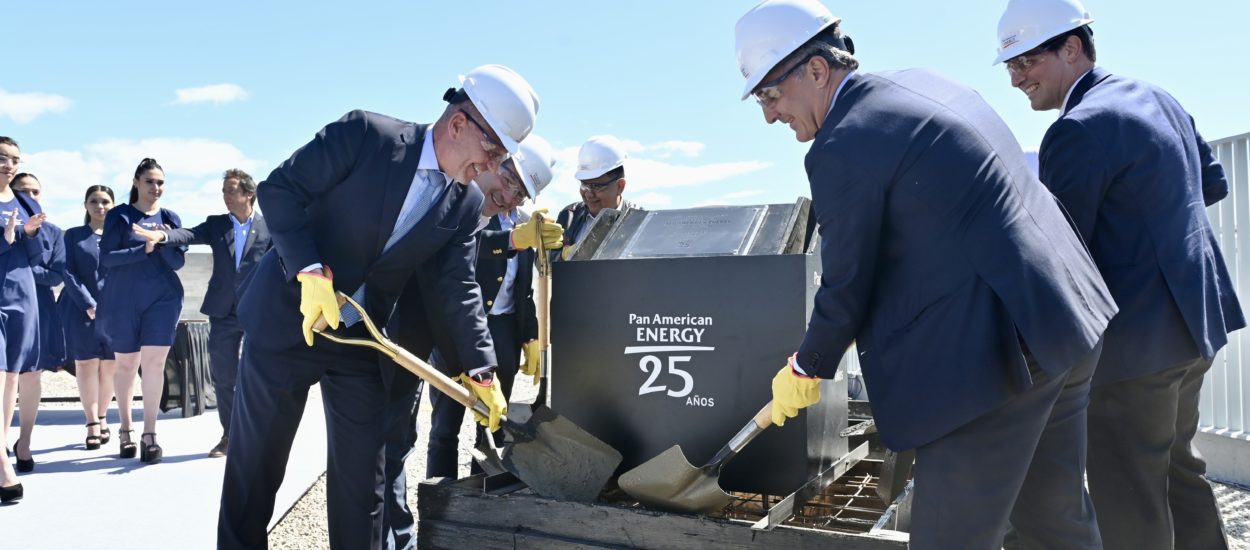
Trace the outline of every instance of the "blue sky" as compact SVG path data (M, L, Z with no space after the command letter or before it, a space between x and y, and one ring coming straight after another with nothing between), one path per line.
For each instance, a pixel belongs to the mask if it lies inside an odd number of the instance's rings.
M431 122L443 108L441 93L464 71L484 63L503 63L523 73L542 98L537 130L561 151L556 180L539 202L556 208L577 199L571 167L578 147L588 136L610 132L632 144L628 197L650 208L788 202L808 193L801 160L806 149L784 125L767 126L754 103L738 101L741 85L733 50L733 25L755 0L638 2L536 1L384 2L119 2L10 2L4 7L4 64L0 72L0 133L20 141L27 170L41 177L45 186L45 207L56 223L66 227L80 224L82 193L87 185L104 182L125 196L136 163L149 155L164 165L169 183L163 203L192 224L221 210L220 172L238 166L261 178L324 125L356 107L415 121ZM1208 140L1250 132L1250 67L1243 42L1250 2L1231 0L1179 3L1153 0L1089 0L1100 64L1115 73L1146 79L1172 92L1190 111ZM1012 127L1023 146L1035 148L1056 113L1033 113L1000 66L992 66L997 22L1006 0L826 2L855 40L863 71L928 66L976 88Z

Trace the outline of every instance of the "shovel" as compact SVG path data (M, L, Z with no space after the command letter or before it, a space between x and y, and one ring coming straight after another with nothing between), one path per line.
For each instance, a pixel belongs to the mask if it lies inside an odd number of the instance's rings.
M529 418L521 423L503 416L501 426L505 433L505 446L500 457L503 467L540 495L559 500L586 502L595 500L621 461L623 456L613 448L546 407L535 406ZM322 337L341 344L370 347L390 357L398 364L468 408L486 416L490 414L489 408L467 389L382 335L362 307L340 291L338 297L350 304L358 311L372 339L343 338L325 331L323 325L316 329Z
M540 378L538 392L534 404L546 404L548 391L550 383L550 306L551 280L551 262L549 252L543 245L541 222L543 218L542 214L535 213L540 222L536 228L538 235L538 250L536 256L537 270L538 276L536 294L536 313L538 324L538 337L540 349Z
M771 425L771 400L722 448L702 467L692 466L678 445L671 447L655 457L624 473L617 479L621 489L644 505L661 510L681 513L702 514L714 512L723 508L734 499L719 486L719 476L724 465L761 432Z

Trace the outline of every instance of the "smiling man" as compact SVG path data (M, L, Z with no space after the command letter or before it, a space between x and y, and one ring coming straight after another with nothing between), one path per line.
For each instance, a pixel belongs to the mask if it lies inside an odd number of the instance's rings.
M519 152L501 165L499 172L479 174L473 182L485 195L477 244L475 276L481 292L496 361L495 378L505 397L509 395L517 372L533 376L536 384L539 376L538 326L532 283L538 229L542 230L544 247L558 249L562 244L562 228L548 219L526 214L518 208L539 194L552 179L553 152L548 142L532 134L521 143ZM417 406L419 391L415 388L389 405L386 455L387 505L385 519L389 547L398 549L415 548L415 522L407 503L408 496L404 464L417 440ZM433 410L428 444L427 477L456 477L459 433L466 408L441 392L435 391L429 395ZM455 346L440 344L431 357L431 364L453 377L465 368ZM402 328L392 336L396 343L408 349L423 349L420 336ZM419 296L420 280L413 280L414 291L405 293L398 308L402 313L420 310L410 299ZM484 428L478 427L478 444L483 443ZM477 417L479 423L489 424L489 419ZM415 327L415 323L400 323L402 327Z
M1088 480L1104 542L1108 549L1191 548L1228 548L1214 496L1204 476L1207 467L1192 445L1199 419L1199 396L1204 376L1231 331L1245 327L1244 316L1205 209L1229 194L1224 171L1199 133L1191 116L1166 92L1150 84L1111 74L1097 66L1090 15L1077 0L1012 0L1000 19L998 62L1005 62L1012 85L1026 95L1033 110L1059 110L1061 116L1046 132L1039 153L1040 179L1068 209L1121 310L1110 324L1090 395Z
M484 197L470 182L480 173L495 170L533 129L539 101L532 87L518 74L504 66L484 65L469 72L443 98L449 103L434 124L418 124L357 110L328 125L259 184L256 192L274 243L243 287L237 315L246 335L231 427L218 530L219 548L265 548L266 529L310 386L320 383L328 433L327 502L331 548L375 548L383 545L379 471L386 428L387 401L418 382L412 375L372 349L337 344L316 336L313 329L321 319L346 338L368 337L354 308L337 305L336 290L355 298L379 327L393 333L401 328L392 315L409 279L419 271L432 273L429 286L415 289L430 306L424 315L409 318L417 335L444 334L459 353L465 369L457 378L498 416L507 408L493 375L495 361L474 273L473 252ZM429 347L410 351L426 357Z
M820 379L836 377L840 358L856 341L882 441L894 450L917 449L910 548L1000 549L1010 518L1019 538L1036 548L1099 548L1097 528L1083 481L1086 399L1103 331L1116 309L1093 263L1050 194L1030 172L1012 132L975 91L926 70L859 73L853 42L840 31L840 20L815 0L768 0L739 19L735 35L739 65L746 82L741 98L755 97L767 123L786 123L799 141L812 143L805 162L821 244L822 273L806 336L773 379L772 421L779 425L819 400Z
M581 183L579 190L583 201L566 206L558 215L557 222L564 228L566 250L582 240L598 215L605 208L623 211L639 207L624 199L622 195L626 187L625 165L628 155L622 142L611 134L590 137L579 150L577 170L574 175Z

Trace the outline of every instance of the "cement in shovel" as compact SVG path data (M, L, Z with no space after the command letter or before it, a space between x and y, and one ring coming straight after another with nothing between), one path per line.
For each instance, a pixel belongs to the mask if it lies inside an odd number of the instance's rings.
M723 447L702 467L693 466L685 456L679 446L673 446L655 457L624 473L617 479L621 489L647 507L679 513L704 514L720 510L734 499L719 486L719 477L723 466L762 431L771 425L771 411L772 405L771 400Z
M595 500L621 461L623 456L610 446L546 407L537 406L523 423L507 416L500 420L506 438L501 458L502 466L540 495L559 500L586 502ZM489 417L489 408L467 389L381 334L363 309L356 302L339 292L339 298L357 309L373 339L353 339L343 338L318 328L320 336L342 344L370 347L392 358L398 364L468 408Z

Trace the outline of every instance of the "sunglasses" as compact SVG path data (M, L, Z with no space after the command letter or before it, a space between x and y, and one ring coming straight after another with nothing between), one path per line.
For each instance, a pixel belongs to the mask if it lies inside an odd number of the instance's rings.
M777 78L773 80L760 85L753 94L757 102L762 107L769 107L781 97L781 92L778 87L791 76L800 68L806 65L815 55L814 54L805 58L800 62L790 68Z

